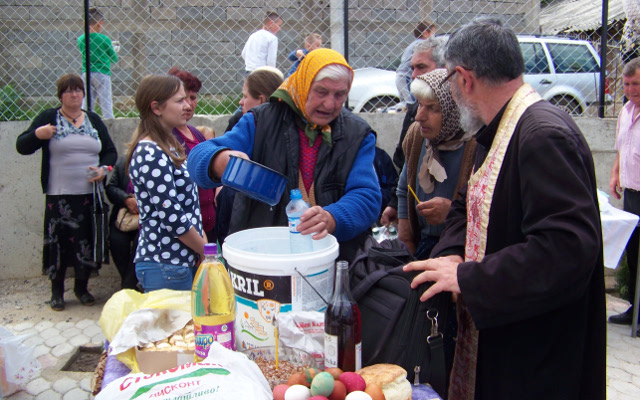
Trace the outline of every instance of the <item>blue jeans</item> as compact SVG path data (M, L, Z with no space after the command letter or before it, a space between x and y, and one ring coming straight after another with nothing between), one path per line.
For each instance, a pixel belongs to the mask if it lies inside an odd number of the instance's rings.
M191 290L193 281L193 268L152 262L138 262L135 266L136 276L143 288L145 293L152 291L161 289L184 290Z
M95 112L95 107L96 99L99 101L103 119L114 118L112 103L112 93L111 76L101 73L95 72L91 72L91 106L90 111ZM83 108L87 111L86 102L86 95L83 101ZM86 75L82 74L83 81L86 80ZM86 81L85 85L86 88Z

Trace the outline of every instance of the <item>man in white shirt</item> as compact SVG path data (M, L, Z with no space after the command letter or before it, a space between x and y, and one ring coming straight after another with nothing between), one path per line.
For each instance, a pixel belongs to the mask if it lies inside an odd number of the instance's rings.
M277 13L273 12L267 12L266 16L263 22L263 28L255 32L250 36L245 45L242 52L242 56L245 61L245 70L247 74L259 67L266 66L276 67L276 60L278 44L278 40L276 34L280 31L283 21Z
M640 169L640 58L634 58L625 65L622 76L625 96L629 100L621 110L618 119L615 147L617 152L610 178L610 192L618 200L622 191L624 198L623 207L625 211L640 215ZM629 240L626 249L629 272L628 299L632 305L628 310L623 313L611 316L608 322L618 324L631 325L633 316L633 307L638 263L639 229L636 229Z

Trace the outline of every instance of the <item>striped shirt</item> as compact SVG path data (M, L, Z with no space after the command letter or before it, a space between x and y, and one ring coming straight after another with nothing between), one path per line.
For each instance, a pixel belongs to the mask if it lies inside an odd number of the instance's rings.
M615 148L619 154L620 185L625 188L636 190L640 190L640 119L638 115L634 118L633 116L636 106L629 100L621 110L618 118Z

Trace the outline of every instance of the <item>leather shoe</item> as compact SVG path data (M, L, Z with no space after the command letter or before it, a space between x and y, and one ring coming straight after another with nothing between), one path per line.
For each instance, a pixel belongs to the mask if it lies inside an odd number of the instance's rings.
M83 306L91 306L95 304L95 300L93 296L88 292L83 293L85 294L79 295L76 294L76 296Z
M65 309L65 305L64 300L60 297L52 297L49 303L53 311L62 311Z
M610 316L608 320L609 322L613 324L626 325L631 325L633 316L633 308L632 306L628 308L628 310L622 313L615 315Z

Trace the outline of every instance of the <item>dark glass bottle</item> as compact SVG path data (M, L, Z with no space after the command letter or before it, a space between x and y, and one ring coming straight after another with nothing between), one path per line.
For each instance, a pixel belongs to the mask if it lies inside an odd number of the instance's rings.
M346 372L350 371L354 372L362 368L361 361L361 316L359 308L352 296L349 284L348 265L347 261L338 261L336 268L336 277L333 295L325 314L325 368L337 367Z

